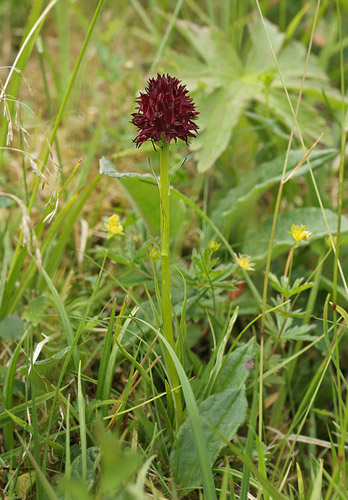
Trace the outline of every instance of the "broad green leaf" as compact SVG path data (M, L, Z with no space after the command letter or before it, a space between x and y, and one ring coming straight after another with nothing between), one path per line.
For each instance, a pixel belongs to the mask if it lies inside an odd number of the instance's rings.
M24 331L24 323L20 317L14 315L10 315L3 319L0 323L0 338L8 340L18 340L23 337Z
M120 173L110 161L103 157L100 161L100 173L115 178L134 207L140 215L149 230L156 235L160 235L160 202L158 186L152 175L148 174L126 173ZM170 194L170 208L171 216L170 233L171 237L176 236L182 232L184 224L185 206L184 202L177 196L175 190L171 189Z
M95 481L96 460L97 460L99 453L99 448L94 446L87 449L87 480L86 484L90 489L94 485ZM71 474L72 478L82 479L82 456L80 453L73 461L71 465Z
M231 189L219 203L213 211L211 217L213 221L220 229L227 230L240 214L248 209L249 205L256 201L267 189L280 182L282 170L285 160L285 153L271 161L263 163L254 170L241 178L239 185ZM333 149L326 149L328 150L313 151L309 157L312 169L318 168L324 165L338 153ZM291 172L302 159L304 155L303 151L299 150L295 150L290 152L287 170L287 174ZM306 163L292 177L301 176L309 171Z
M197 51L205 63L209 66L215 69L218 75L228 76L230 80L242 73L242 65L238 56L233 47L229 42L222 31L213 26L199 26L187 20L177 20L176 24L179 30L188 40Z
M197 58L170 52L166 65L170 71L186 82L190 91L197 91L195 98L200 112L199 123L201 130L196 140L192 142L191 148L197 152L198 170L203 172L211 168L219 157L227 148L233 131L246 107L257 101L272 112L270 118L275 118L290 131L292 125L293 116L283 89L283 85L278 74L263 26L259 19L252 18L249 24L249 32L250 44L246 43L247 51L245 63L239 58L230 42L216 27L200 26L188 21L177 21L176 26L198 53ZM329 87L328 78L321 68L315 55L311 55L306 73L306 81L302 84L302 78L306 63L306 48L300 43L291 41L284 47L285 34L279 32L278 27L265 19L266 28L279 63L280 69L295 107L295 103L300 87L311 99L302 100L298 116L298 121L303 137L316 140L324 129L326 133L322 142L328 145L332 144L331 132L326 126L324 118L318 114L314 105L315 99L323 101L322 88L325 87L325 93L331 104L337 107L340 101L339 93Z
M310 239L302 242L300 246L310 244L313 240L321 239L328 236L327 228L320 208L314 207L309 207L305 208L299 208L279 215L276 228L273 247L273 257L289 249L293 244L293 239L289 233L292 223L306 226L307 230L312 233ZM258 226L248 230L245 237L245 243L243 247L243 253L251 255L253 260L263 260L267 255L273 217L270 217ZM331 210L326 209L325 213L331 233L335 235L337 227L337 215ZM348 224L345 218L342 216L341 225L341 233L348 233Z
M299 42L292 41L289 45L288 44L277 58L283 78L286 83L288 89L294 88L298 88L301 84L305 68L306 54L306 48ZM329 80L326 74L319 65L317 57L312 54L309 59L308 66L306 73L305 90L309 88L314 88L321 91L323 86L327 86ZM279 75L276 75L272 85L281 89L283 88Z
M330 145L330 131L326 125L324 117L318 112L316 108L304 101L302 101L298 112L297 121L300 129L303 136L315 141L325 130L325 143ZM267 98L261 93L255 96L256 99L270 107L274 115L290 129L292 127L293 119L293 115L286 97L283 90L271 88ZM290 97L293 109L295 109L297 97Z
M247 401L245 395L245 389L243 387L236 391L227 390L210 396L198 406L199 414L202 421L202 431L207 450L207 457L212 465L225 443L204 421L207 421L224 436L227 440L231 440L240 425L244 422L247 408ZM174 443L170 457L171 465L177 479L178 484L186 489L192 489L200 486L201 482L198 464L193 438L191 423L188 419L180 428L178 434L177 443Z
M37 326L41 321L44 315L47 304L47 297L43 295L38 297L37 297L30 301L28 305L28 308L24 311L23 316L27 321L32 323L33 326Z
M263 73L269 69L274 67L274 61L265 32L263 24L259 16L252 20L248 27L250 36L253 46L252 50L250 51L247 66L251 68L255 71L259 71ZM280 32L278 27L265 19L266 28L271 41L272 47L275 53L278 54L285 38L285 34Z
M192 145L192 150L197 150L198 168L199 172L206 172L226 149L229 143L233 129L237 124L244 108L247 103L252 97L252 87L247 85L240 80L237 80L231 83L229 87L218 89L212 94L205 99L204 104L199 105L201 110L200 125L202 130Z
M220 372L217 377L212 393L216 394L227 390L234 391L238 390L243 386L247 379L253 366L253 359L255 351L254 337L245 344L225 356Z

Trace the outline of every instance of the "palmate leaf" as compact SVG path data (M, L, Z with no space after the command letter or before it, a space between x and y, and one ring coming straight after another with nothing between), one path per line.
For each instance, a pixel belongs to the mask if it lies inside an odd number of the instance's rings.
M243 56L244 63L223 33L213 26L198 26L191 22L184 20L177 21L176 27L196 50L198 57L190 57L171 52L167 60L166 69L183 80L191 91L197 91L195 98L201 115L199 119L200 133L192 145L198 160L198 171L203 172L209 169L226 149L234 129L238 123L241 115L247 106L256 101L267 107L271 114L290 130L292 123L292 113L283 90L260 18L253 18L249 25L250 42L247 55ZM295 100L302 85L302 77L305 66L306 50L301 44L292 41L283 49L284 36L275 25L265 20L267 30L286 84L290 90L295 92ZM326 74L321 70L315 56L311 55L307 69L304 90L317 99L323 99L322 92L323 87L330 102L336 106L340 101L339 93L331 92ZM303 136L311 140L315 139L325 130L324 144L331 145L331 132L325 128L325 121L316 111L313 105L302 99L298 120Z
M309 240L303 241L300 245L309 245L313 240L321 239L328 236L327 228L320 208L314 207L306 207L297 209L280 214L278 217L274 240L272 256L276 256L288 250L293 244L293 239L289 233L292 223L305 225L312 234ZM273 218L272 216L256 227L249 229L245 236L245 241L242 252L251 255L253 260L263 260L267 255ZM326 209L325 213L331 233L335 235L337 227L337 214L331 210ZM341 233L348 233L348 224L346 218L342 217L341 222Z

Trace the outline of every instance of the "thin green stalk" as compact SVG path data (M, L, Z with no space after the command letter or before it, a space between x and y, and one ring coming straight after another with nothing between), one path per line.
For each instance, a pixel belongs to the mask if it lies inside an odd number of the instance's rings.
M161 231L161 286L162 302L161 306L162 312L163 334L170 345L175 351L175 346L172 323L172 314L171 295L170 280L169 257L170 225L169 202L170 189L169 176L169 144L163 139L160 151L160 201L161 205L160 209ZM179 381L175 366L172 359L164 347L164 356L170 382L173 388L179 386ZM176 407L177 426L179 427L182 422L182 411L181 392L178 390L174 392Z
M341 85L341 145L339 171L338 198L337 215L336 250L334 257L333 284L333 305L337 303L338 266L339 264L340 242L341 224L343 200L344 168L345 149L346 143L345 116L346 112L345 97L344 70L343 48L342 37L342 22L339 2L336 0L339 35L340 55ZM339 419L341 431L340 448L340 454L343 460L337 461L333 475L338 474L338 470L342 470L345 478L345 452L344 448L345 442L345 434L347 430L344 414L345 410L342 395L340 389L340 362L338 346L338 342L336 342L335 357L336 373L338 388L337 392L338 400ZM334 337L336 340L338 332L337 314L334 306L334 312L333 316L334 324Z

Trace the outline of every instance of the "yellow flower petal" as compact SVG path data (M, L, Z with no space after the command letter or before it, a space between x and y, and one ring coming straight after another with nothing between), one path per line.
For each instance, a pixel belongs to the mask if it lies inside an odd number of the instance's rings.
M240 254L237 256L235 256L235 260L241 269L248 271L252 271L254 270L254 266L255 264L250 262L251 258L251 256L244 254Z
M110 217L107 226L106 224L109 235L115 235L122 234L123 232L123 227L120 223L119 221L120 219L118 214L114 214L114 215Z
M309 239L312 234L312 233L307 230L306 226L302 225L303 226L292 224L290 233L296 243L297 242Z

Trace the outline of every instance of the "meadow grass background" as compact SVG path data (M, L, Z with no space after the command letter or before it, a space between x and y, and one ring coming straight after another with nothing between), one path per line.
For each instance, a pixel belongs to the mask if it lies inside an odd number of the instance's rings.
M346 1L158 0L141 1L3 0L0 4L0 265L0 385L0 493L5 499L216 499L347 499L348 360L347 335L347 204L345 172L347 30L348 10ZM187 85L200 113L198 138L170 147L171 189L171 271L173 324L177 341L175 353L162 337L160 277L160 205L156 177L159 171L159 156L150 143L135 149L135 130L130 121L137 95L156 72L175 75ZM164 355L168 352L177 368L184 411L183 423L178 419ZM109 217L118 213L124 234L110 237L107 227ZM292 225L306 226L311 238L296 242L290 234ZM253 270L243 269L236 260L241 253L250 256Z

